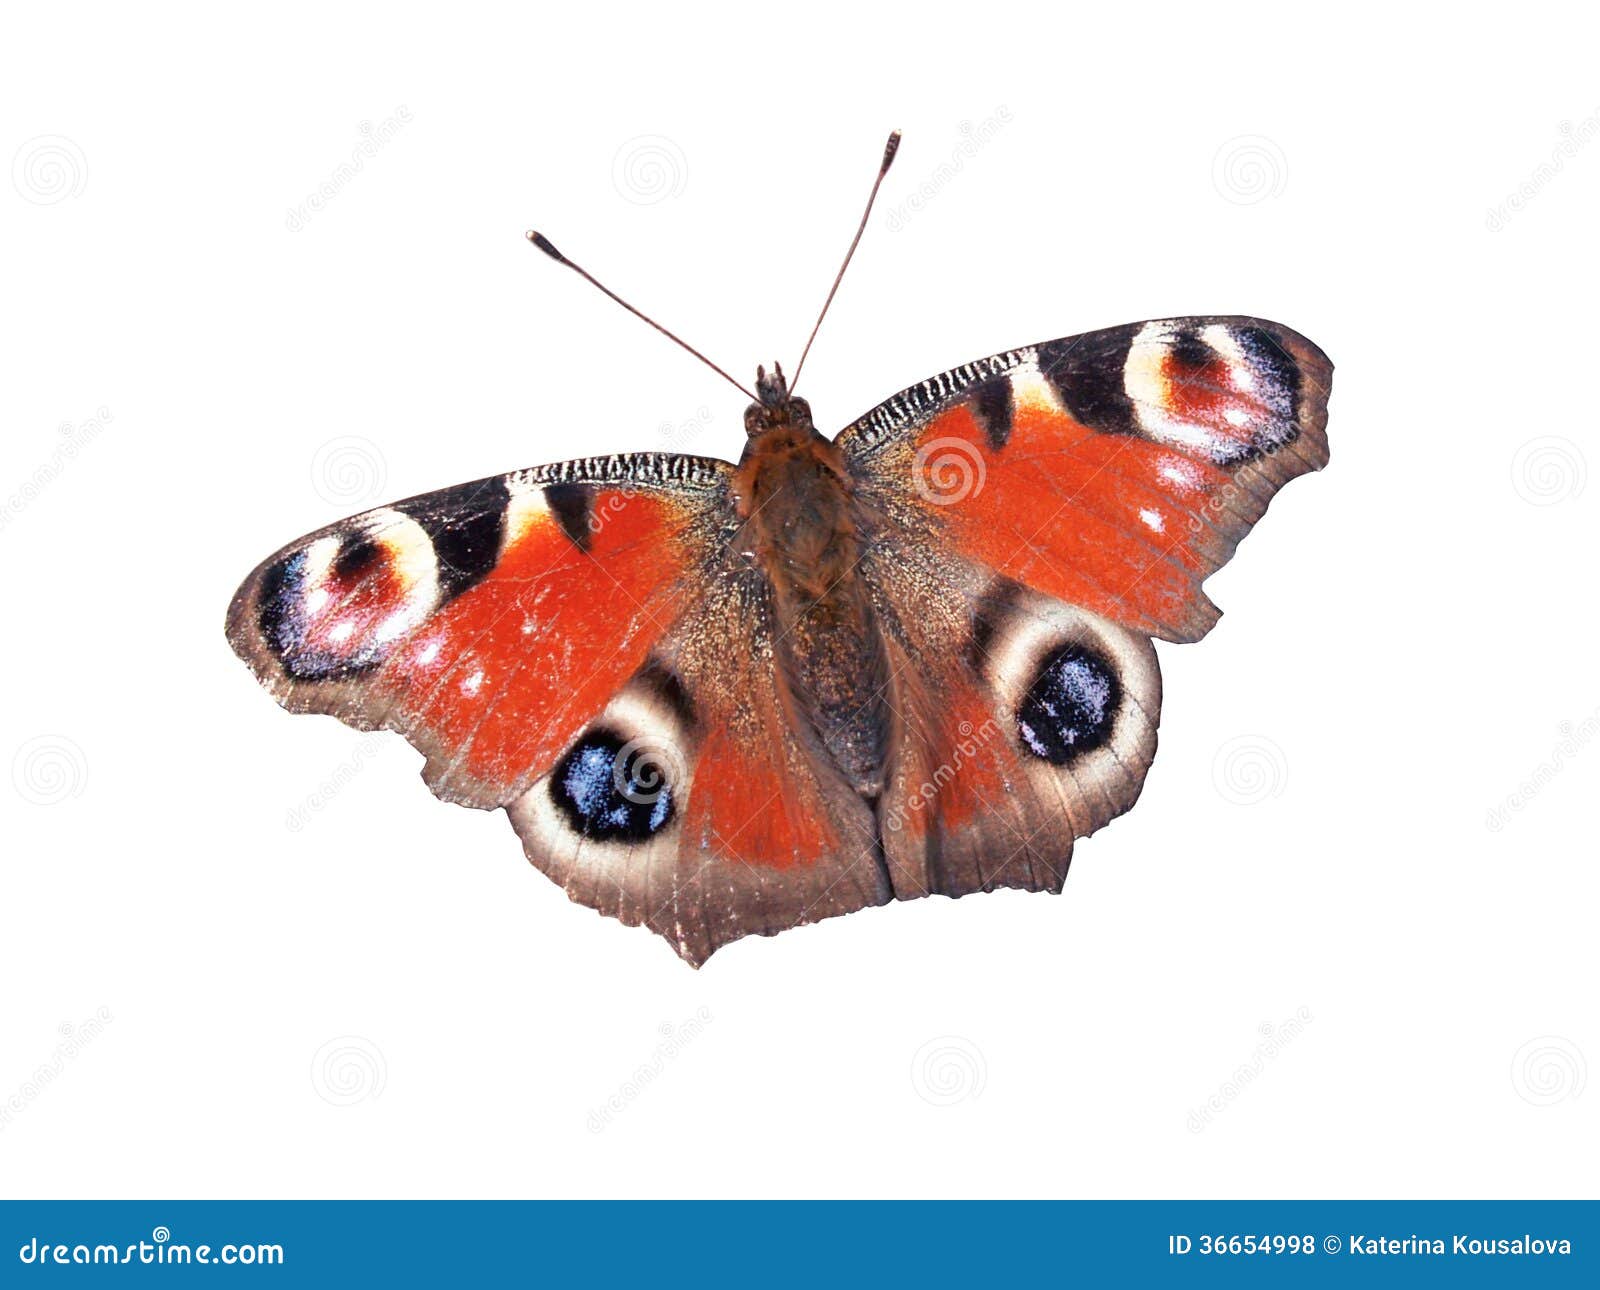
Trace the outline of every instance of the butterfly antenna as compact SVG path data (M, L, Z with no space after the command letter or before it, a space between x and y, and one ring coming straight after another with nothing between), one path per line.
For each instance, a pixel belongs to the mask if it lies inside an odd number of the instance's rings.
M760 402L756 395L698 350L622 298L564 255L542 234L530 229L525 235L531 243L559 263L571 269L611 299L661 333L694 356L742 392L754 402Z
M901 131L895 130L889 136L885 146L880 167L858 227L808 340L789 386L791 396L798 382L803 365L863 234L879 189L897 153L901 138Z

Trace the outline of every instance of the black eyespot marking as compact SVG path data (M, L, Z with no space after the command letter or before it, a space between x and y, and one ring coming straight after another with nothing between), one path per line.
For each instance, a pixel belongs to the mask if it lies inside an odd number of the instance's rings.
M331 681L356 676L383 661L377 650L341 653L311 643L304 611L306 592L306 554L302 551L283 558L263 573L259 591L257 619L263 640L290 679L303 682ZM364 538L348 540L349 576L354 577L369 570L382 551ZM347 550L342 548L334 563L346 560Z
M1067 642L1047 655L1020 705L1017 716L1019 733L1025 746L1038 757L1060 766L1104 745L1111 736L1121 701L1121 686L1116 671L1105 657L1081 644Z
M590 526L592 490L581 485L557 483L545 486L545 501L565 534L580 550L588 550L593 533Z
M660 659L651 657L632 680L643 692L663 703L681 727L693 731L697 721L694 705L678 674Z
M1009 376L1002 375L980 384L976 389L974 397L974 413L991 446L997 450L1004 448L1012 433L1014 410L1014 396Z
M285 625L293 607L294 591L290 589L297 580L298 567L303 567L304 555L296 554L276 562L263 573L259 594L258 623L262 636L275 653L282 658L286 651Z
M996 578L986 588L974 611L967 651L967 661L979 673L986 672L990 662L990 653L1001 626L1014 613L1021 596L1021 587L1016 583L1004 578Z
M556 767L550 782L552 799L575 832L587 838L609 841L643 842L666 827L675 814L670 760L659 750L639 740L625 741L610 730L597 729L586 732Z
M1203 368L1215 360L1217 356L1211 347L1191 328L1180 333L1171 344L1170 351L1171 358L1180 366L1187 369L1198 369Z
M372 571L383 557L383 550L368 534L357 534L344 539L334 560L332 568L333 576L343 582L352 582Z
M1301 373L1297 363L1268 331L1259 327L1239 329L1235 334L1240 346L1257 372L1264 373L1267 398L1276 404L1282 421L1286 424L1289 433L1271 446L1287 442L1298 434L1298 421L1300 409Z
M1134 410L1124 387L1124 369L1137 326L1127 325L1039 346L1037 355L1040 369L1071 416L1082 425L1107 433L1139 433Z
M395 508L418 522L433 544L443 600L451 599L482 580L498 562L510 492L501 476L454 488Z

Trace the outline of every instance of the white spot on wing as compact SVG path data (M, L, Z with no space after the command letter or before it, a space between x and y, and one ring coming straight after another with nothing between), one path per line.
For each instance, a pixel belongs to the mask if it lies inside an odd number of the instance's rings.
M550 514L542 486L526 482L514 476L507 480L509 500L506 508L502 552L520 542L537 524L549 521Z
M1055 391L1038 366L1037 359L1033 359L1008 373L1015 408L1046 412L1059 412L1063 410Z

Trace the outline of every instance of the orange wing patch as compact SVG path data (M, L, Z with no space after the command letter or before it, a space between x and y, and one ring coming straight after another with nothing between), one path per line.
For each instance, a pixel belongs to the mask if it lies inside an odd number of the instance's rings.
M385 665L378 685L393 697L401 728L421 730L446 759L435 786L446 797L465 789L501 798L536 770L548 766L643 663L650 648L677 617L676 585L687 566L685 552L671 537L684 523L677 506L665 497L616 489L597 492L585 529L577 538L566 530L538 489L516 495L508 509L505 542L494 576L453 599ZM611 631L596 630L599 621L613 623Z
M1293 333L1255 319L1198 319L1156 321L1055 342L998 357L988 371L965 369L925 384L862 419L845 437L882 479L897 459L962 554L1040 591L1091 610L1144 634L1180 641L1199 639L1219 615L1201 590L1201 581L1225 562L1284 481L1326 463L1326 385L1332 368L1317 349ZM935 404L919 419L901 411L922 399ZM897 419L910 434L896 440Z

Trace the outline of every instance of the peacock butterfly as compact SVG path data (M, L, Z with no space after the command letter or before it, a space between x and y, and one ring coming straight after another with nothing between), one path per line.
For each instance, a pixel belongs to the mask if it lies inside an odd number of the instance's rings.
M1289 479L1325 465L1330 360L1295 331L1251 316L1194 316L1140 322L1013 349L944 372L890 397L828 440L778 368L758 371L740 463L658 452L587 458L489 478L381 507L309 534L266 559L237 590L226 619L229 643L283 707L399 732L426 755L425 781L445 801L506 810L530 860L582 904L661 934L694 966L728 942L899 899L1015 888L1059 892L1075 842L1133 806L1154 753L1162 690L1152 639L1198 641L1219 616L1201 589ZM891 134L847 266L899 143ZM538 247L635 311L536 233Z

